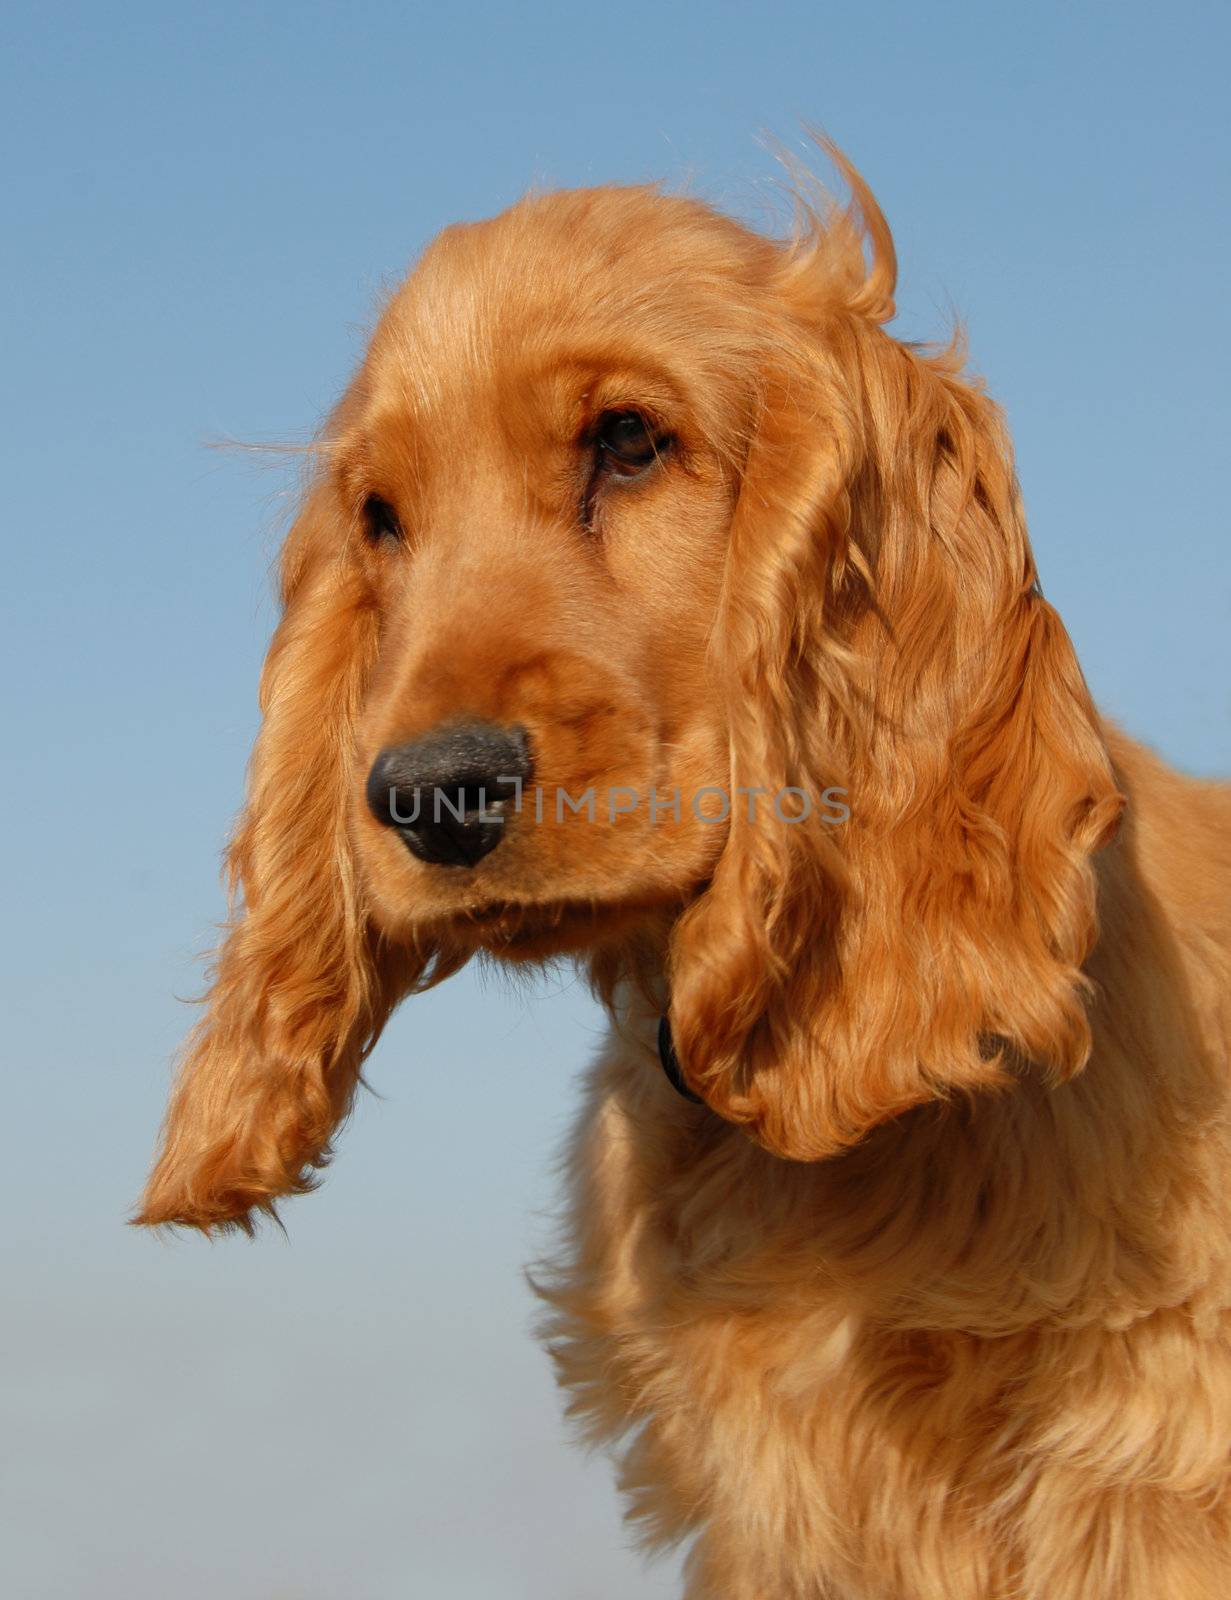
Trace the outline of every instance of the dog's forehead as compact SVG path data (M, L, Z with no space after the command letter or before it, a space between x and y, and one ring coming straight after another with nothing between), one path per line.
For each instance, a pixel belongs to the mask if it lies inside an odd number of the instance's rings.
M691 341L712 343L723 321L746 322L751 294L776 246L701 202L645 186L564 191L529 197L492 220L449 227L435 239L388 305L370 349L369 374L378 391L396 387L404 400L429 399L507 367L592 348L613 337L642 341L664 354Z

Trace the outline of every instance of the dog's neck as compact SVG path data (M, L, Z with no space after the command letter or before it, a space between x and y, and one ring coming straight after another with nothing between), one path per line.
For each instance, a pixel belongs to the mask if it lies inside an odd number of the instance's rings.
M734 1208L750 1274L757 1273L752 1257L808 1259L860 1302L871 1295L881 1316L904 1327L955 1327L992 1336L1014 1333L1056 1316L1073 1325L1133 1320L1163 1305L1199 1300L1212 1266L1195 1243L1180 1260L1174 1248L1190 1197L1175 1187L1176 1172L1208 1169L1219 1154L1210 1148L1226 1089L1202 1047L1200 1022L1190 1013L1185 963L1143 877L1132 826L1099 858L1101 939L1089 962L1094 1050L1085 1071L1058 1087L1027 1065L1010 1092L927 1104L877 1128L843 1154L813 1163L784 1161L756 1146L743 1132L680 1097L657 1041L666 998L661 979L620 986L613 1011L631 1047L599 1082L610 1111L624 1118L647 1169L643 1189L659 1230L675 1239L682 1271L696 1270L695 1252L709 1232L705 1210Z

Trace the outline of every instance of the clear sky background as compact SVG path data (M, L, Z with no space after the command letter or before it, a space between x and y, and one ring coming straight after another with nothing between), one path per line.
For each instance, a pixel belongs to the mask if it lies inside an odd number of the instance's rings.
M1231 14L1223 4L794 4L654 6L350 4L13 5L0 34L4 347L0 471L5 715L2 950L5 1126L0 1591L26 1600L624 1600L679 1591L672 1563L646 1573L628 1550L607 1466L571 1452L519 1270L549 1239L554 1157L601 1020L577 987L558 977L527 997L467 974L404 1009L375 1055L365 1097L321 1193L286 1207L287 1239L164 1242L124 1228L161 1114L169 1066L222 904L216 866L254 731L256 678L272 619L267 576L294 485L285 465L205 450L207 439L306 440L356 363L377 297L442 225L502 209L526 186L669 178L747 216L761 214L777 171L758 134L802 148L801 121L827 126L872 182L898 237L903 336L943 336L953 308L968 322L972 360L1009 410L1040 568L1101 703L1175 761L1206 773L1231 768L1231 577L1227 551L1229 135L1226 86Z

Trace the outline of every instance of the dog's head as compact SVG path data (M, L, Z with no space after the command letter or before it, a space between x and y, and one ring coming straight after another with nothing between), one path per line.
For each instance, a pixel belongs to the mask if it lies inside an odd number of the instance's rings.
M361 1062L396 1002L482 951L517 961L592 950L617 969L622 949L653 944L670 987L673 1036L689 1080L711 1107L784 1156L823 1157L923 1098L1000 1083L1015 1056L1068 1074L1089 1050L1079 969L1094 935L1092 852L1112 831L1119 806L1094 714L1062 626L1038 592L1002 423L950 353L925 355L888 337L895 269L887 227L857 176L843 166L855 198L847 211L807 207L790 242L770 241L696 202L643 187L533 196L494 221L446 230L385 309L361 368L333 417L281 562L285 613L267 660L248 802L228 858L242 901L178 1084L140 1220L226 1225L309 1183L353 1094Z

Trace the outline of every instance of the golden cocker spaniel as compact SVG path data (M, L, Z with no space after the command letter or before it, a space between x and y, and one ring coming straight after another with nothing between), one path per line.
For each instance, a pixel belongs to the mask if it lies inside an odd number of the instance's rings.
M175 1090L139 1221L239 1229L313 1182L391 1008L480 953L522 963L568 953L586 967L612 1018L572 1146L572 1227L559 1266L539 1283L560 1378L589 1437L622 1445L622 1484L649 1546L689 1540L689 1600L1227 1600L1231 1583L1231 790L1181 778L1098 716L1059 618L1040 593L1002 417L953 352L924 351L888 335L897 267L887 225L859 177L835 154L853 194L848 208L801 196L794 235L778 241L652 186L533 195L492 221L445 230L385 309L360 369L331 419L280 565L285 612L268 653L247 805L228 853L238 908Z

